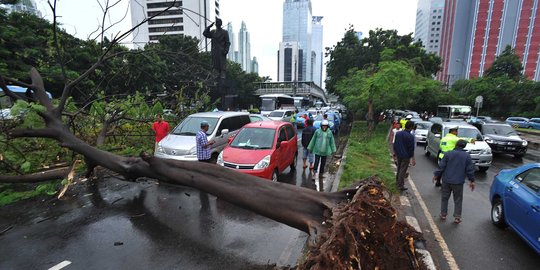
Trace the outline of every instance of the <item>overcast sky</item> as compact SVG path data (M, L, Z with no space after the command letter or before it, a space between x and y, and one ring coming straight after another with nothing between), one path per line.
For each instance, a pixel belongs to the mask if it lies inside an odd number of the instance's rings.
M414 31L417 0L312 0L312 15L324 17L322 21L324 29L323 36L323 47L330 47L339 42L351 23L355 29L367 35L368 31L378 27L386 29L397 29L400 34L407 34ZM221 17L226 27L227 22L232 22L234 32L238 33L242 20L245 22L251 38L251 55L259 60L259 76L269 76L275 81L277 77L277 58L276 54L282 37L282 26L283 0L220 0ZM107 0L58 0L58 14L62 17L58 19L68 32L80 38L86 39L101 23L102 13L97 1L103 3ZM129 0L121 0L120 4L113 8L108 23L122 19L128 10ZM124 20L110 30L109 35L121 31L128 30L132 24L129 11ZM50 19L51 13L46 0L36 0L40 9L45 16ZM113 3L118 0L109 0Z

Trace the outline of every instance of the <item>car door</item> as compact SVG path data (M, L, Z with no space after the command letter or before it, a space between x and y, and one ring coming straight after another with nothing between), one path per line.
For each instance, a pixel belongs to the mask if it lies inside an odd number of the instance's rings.
M292 111L286 111L283 117L283 121L286 122L290 122L292 114Z
M281 145L280 145L282 141L287 141L287 137L286 133L285 126L281 126L283 127L280 127L279 132L278 139L276 147L276 154L278 166L279 173L281 173L289 164L287 163L287 159L283 157L287 154L287 147L281 147Z
M216 131L216 135L214 139L215 143L212 147L216 149L215 153L216 152L218 152L222 151L225 146L228 142L228 138L232 136L230 132L232 130L234 130L234 119L226 117L227 118L222 118L222 120L218 126L218 130ZM223 134L224 129L225 130L229 130L227 134Z
M296 157L297 147L296 139L297 141L296 133L293 127L289 125L288 125L284 128L286 129L287 137L289 143L287 147L286 154L287 163L285 164L292 164L292 163Z
M510 181L505 190L503 205L505 205L505 216L508 223L523 237L530 243L540 249L540 168L533 168L517 176L514 180Z

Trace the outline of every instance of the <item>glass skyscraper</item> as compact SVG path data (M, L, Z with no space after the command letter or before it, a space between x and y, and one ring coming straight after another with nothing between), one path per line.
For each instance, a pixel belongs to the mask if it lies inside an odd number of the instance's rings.
M292 78L293 81L312 81L312 54L311 56L312 48L312 9L310 0L285 0L283 7L283 33L282 42L286 43L289 42L298 42L299 48L302 54L299 60L298 70L298 78ZM285 77L290 77L286 75Z

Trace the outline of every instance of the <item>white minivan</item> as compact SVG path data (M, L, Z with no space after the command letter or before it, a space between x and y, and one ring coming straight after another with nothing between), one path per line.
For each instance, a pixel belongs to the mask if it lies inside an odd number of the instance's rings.
M427 141L425 148L425 155L428 156L432 155L437 158L440 152L440 140L449 133L450 127L458 127L458 137L477 140L474 144L468 143L465 149L470 155L474 164L478 167L479 170L483 172L487 171L492 161L492 152L490 146L485 142L481 133L477 128L463 121L445 121L433 123L428 132Z
M158 144L154 154L156 157L163 158L190 161L197 161L196 140L196 135L200 128L201 121L205 121L209 123L209 128L207 132L207 139L215 141L211 149L212 160L216 160L217 156L227 144L229 137L233 137L245 124L250 123L249 113L245 112L210 112L196 113L191 115L186 118L165 137Z

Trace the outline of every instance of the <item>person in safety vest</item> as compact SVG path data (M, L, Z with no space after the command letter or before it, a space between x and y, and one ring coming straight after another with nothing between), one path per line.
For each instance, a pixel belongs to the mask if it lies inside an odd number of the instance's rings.
M405 128L405 124L412 119L412 115L408 114L410 115L408 115L403 119L400 120L400 122L402 130L406 129Z
M457 136L458 132L458 126L451 126L453 127L449 127L449 132L445 137L441 139L439 147L440 151L439 155L438 156L438 161L442 160L442 159L447 152L454 150L456 143L460 140L464 140L468 142L469 143L474 143L476 139L465 138L461 138ZM434 185L438 187L442 185L441 184L440 179L438 179Z

